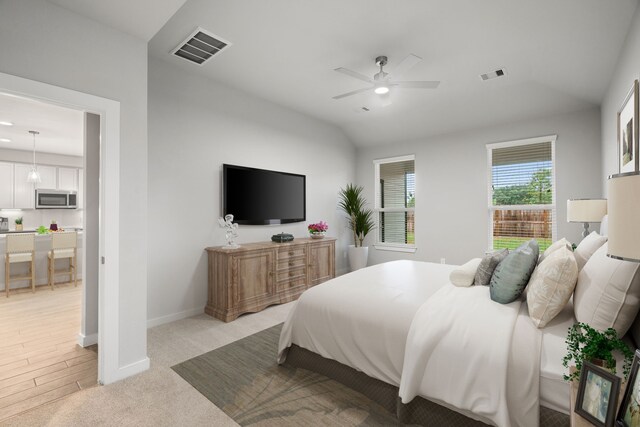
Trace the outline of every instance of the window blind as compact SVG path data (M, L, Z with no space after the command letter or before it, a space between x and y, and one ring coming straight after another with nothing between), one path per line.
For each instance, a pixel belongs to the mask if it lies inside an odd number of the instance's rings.
M511 145L500 144L498 148L490 148L491 173L490 182L491 199L489 208L492 219L492 245L493 249L508 248L515 248L525 241L535 237L542 250L551 245L555 223L555 174L553 160L554 143L550 140L528 144L515 143Z
M414 210L415 206L415 162L411 160L393 161L386 162L382 161L377 164L378 187L376 205L378 212L378 241L382 243L405 244L414 244L415 220Z

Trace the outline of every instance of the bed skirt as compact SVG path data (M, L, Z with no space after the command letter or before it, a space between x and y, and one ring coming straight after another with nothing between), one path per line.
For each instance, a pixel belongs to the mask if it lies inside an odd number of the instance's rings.
M328 359L294 344L288 349L285 364L293 367L306 369L326 376L341 383L354 390L361 393L380 405L391 413L395 413L399 421L406 424L415 424L425 426L462 426L466 427L487 426L483 423L467 417L457 412L418 396L407 404L403 404L398 395L398 387L370 377L363 373L333 360ZM540 406L540 426L551 427L569 427L570 420L568 415Z

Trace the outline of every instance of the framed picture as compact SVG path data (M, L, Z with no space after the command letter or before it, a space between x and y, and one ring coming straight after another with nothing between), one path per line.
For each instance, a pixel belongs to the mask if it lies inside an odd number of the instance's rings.
M616 427L640 427L640 380L638 373L640 362L640 350L636 350L635 353L624 396L616 418Z
M595 425L601 427L613 427L616 416L617 397L619 393L620 383L620 378L612 373L589 362L585 361L582 366L580 379L575 408L575 412Z
M639 129L638 118L638 80L634 80L633 86L627 95L617 116L619 171L621 173L638 171L639 167L638 146L638 133Z

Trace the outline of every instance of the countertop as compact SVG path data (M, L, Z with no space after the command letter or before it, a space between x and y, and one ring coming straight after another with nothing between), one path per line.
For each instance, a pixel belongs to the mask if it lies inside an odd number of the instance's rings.
M35 229L25 229L21 231L10 230L6 231L0 231L0 235L13 234L35 233L38 231ZM63 227L64 231L83 231L83 228L79 227Z

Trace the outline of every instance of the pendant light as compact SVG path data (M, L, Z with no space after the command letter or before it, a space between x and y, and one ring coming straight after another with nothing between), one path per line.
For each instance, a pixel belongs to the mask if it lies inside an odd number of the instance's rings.
M33 162L31 170L28 174L27 178L27 182L32 183L41 183L41 177L38 171L37 171L35 155L36 155L35 142L36 135L40 133L38 131L30 130L29 133L33 135Z

